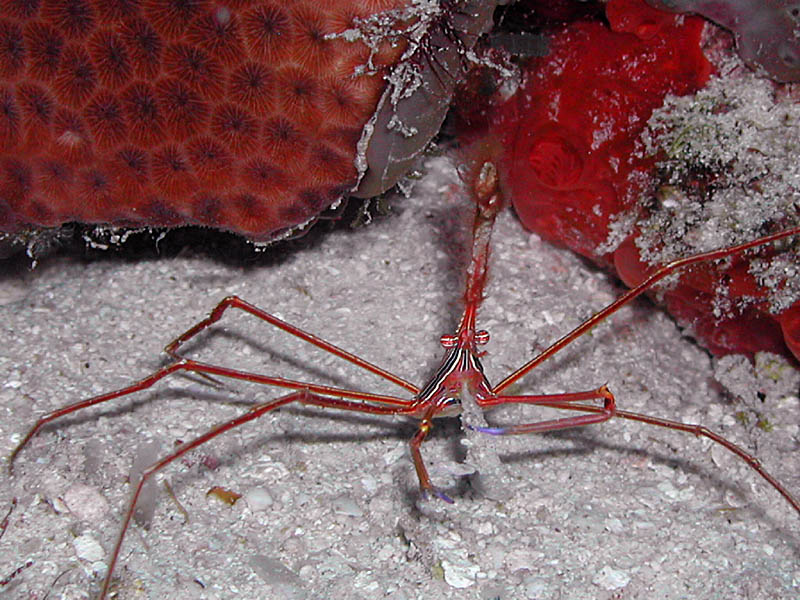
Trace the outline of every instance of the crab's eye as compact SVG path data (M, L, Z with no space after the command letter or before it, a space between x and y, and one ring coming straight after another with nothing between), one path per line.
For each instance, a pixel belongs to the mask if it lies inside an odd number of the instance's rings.
M456 346L458 338L453 335L442 335L440 339L440 344L445 348L451 348Z

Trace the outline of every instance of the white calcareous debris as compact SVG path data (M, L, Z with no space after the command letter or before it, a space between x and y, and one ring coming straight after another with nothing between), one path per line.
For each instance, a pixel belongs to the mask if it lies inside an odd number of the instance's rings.
M348 496L344 495L337 498L333 501L333 509L335 513L353 517L360 517L364 515L363 511L354 499Z
M448 559L442 559L441 564L444 574L445 582L451 586L457 588L466 588L470 587L476 583L476 577L480 569L477 565L464 558L456 557L452 557Z
M243 495L245 501L250 509L254 512L265 511L273 504L273 500L268 491L260 487L255 487L247 490Z
M248 563L255 573L267 584L269 589L278 597L288 600L299 600L308 596L304 587L302 578L285 566L278 560L272 557L259 554L252 555Z
M617 569L610 566L604 566L601 570L591 581L596 585L607 590L613 590L625 587L630 582L630 576L626 571Z
M63 502L72 514L83 521L90 522L99 522L110 508L108 502L98 489L92 486L76 483L71 486L62 496Z
M665 180L658 194L658 205L651 210L647 218L637 223L641 233L636 239L642 258L650 264L664 264L674 259L750 241L778 228L787 228L798 224L797 208L800 203L800 105L792 98L779 98L772 83L744 69L738 59L730 58L708 85L694 95L667 98L664 105L653 113L644 136L648 153L665 157L658 165ZM790 249L791 239L780 242L787 251L768 260L752 260L750 271L762 287L770 290L769 302L774 313L780 312L800 299L800 285L798 253ZM722 317L731 310L722 287L718 291L717 316Z
M100 561L104 558L105 553L99 541L92 534L83 534L73 539L73 545L77 557L82 560L92 563Z
M440 564L445 582L452 587L461 589L470 587L476 583L477 576L480 571L480 567L468 558L468 554L461 543L462 539L452 531L449 536L435 539L433 544L440 556Z

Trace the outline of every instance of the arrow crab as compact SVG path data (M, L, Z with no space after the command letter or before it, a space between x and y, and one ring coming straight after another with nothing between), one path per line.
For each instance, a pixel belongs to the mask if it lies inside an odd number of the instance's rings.
M86 443L50 445L51 428L32 438L17 463L21 510L54 523L66 517L75 524L69 541L60 532L40 555L71 544L83 569L70 570L54 584L74 589L87 573L102 576L104 561L115 553L102 533L126 516L113 510L126 494L124 459L116 453L146 439L161 438L162 454L181 454L165 472L187 515L163 500L148 537L153 547L170 546L165 559L147 557L131 532L120 555L118 592L123 598L166 569L181 554L194 554L195 565L167 587L180 594L207 588L224 597L240 586L265 586L289 594L341 592L328 573L348 574L348 583L390 590L433 569L431 584L443 598L469 586L498 590L549 584L546 572L536 570L536 545L519 539L542 540L554 552L559 540L598 527L612 546L632 534L630 549L646 544L642 531L652 509L665 516L680 546L699 537L703 545L720 535L752 542L773 520L796 527L790 506L729 453L684 434L661 435L639 424L615 424L541 436L542 446L526 435L497 439L467 428L466 446L454 448L448 443L459 436L445 424L435 426L423 449L431 466L455 450L456 460L430 472L441 496L457 500L454 507L435 499L408 511L418 493L402 482L413 469L405 443L422 432L416 419L395 437L375 415L286 407L182 456L182 451L214 424L270 405L269 395L246 384L236 393L215 368L205 371L214 379L175 378L142 394L144 405L134 401L132 413L89 420L55 427L66 436L88 426ZM390 252L374 259L374 271L359 267L367 249L352 236L343 236L341 247L319 249L328 259L313 272L298 264L266 285L279 296L294 298L279 314L286 321L296 321L298 299L330 305L320 319L346 322L339 347L352 347L366 337L394 372L409 364L408 349L425 349L435 356L430 329L456 330L450 311L465 282L454 267L472 253L453 253L453 240L473 244L457 231L464 225L445 203L426 209L438 232L423 245L419 266L395 260ZM703 354L689 345L656 347L648 336L643 350L630 350L654 319L658 328L671 327L665 318L631 306L542 365L541 374L525 376L524 387L547 393L596 388L604 382L628 408L693 421L721 412L709 404L707 375L689 373ZM577 261L557 251L554 264L539 269L543 288L557 281L561 291L531 320L528 311L529 294L512 282L534 270L513 265L489 286L481 314L494 336L486 346L486 376L493 382L496 371L508 372L545 345L552 332L569 329L614 296L608 282L596 275L576 274ZM211 350L228 359L228 368L277 373L281 377L395 395L362 369L339 368L329 352L307 354L292 336L270 337L272 327L256 327L242 316L222 320L205 342L186 345L187 352ZM608 559L571 574L570 590L644 586L636 569L620 560ZM177 286L205 288L200 305L213 285L246 296L236 269L221 277L189 257L187 277ZM118 388L128 378L113 364L122 358L112 349L79 365L64 357L79 383L98 370ZM31 369L12 378L12 391L24 376L26 392L36 397L56 377L38 354ZM205 494L212 485L241 491L245 497L233 510ZM510 254L531 251L518 238L497 244L493 266L499 269ZM475 293L479 295L485 238L479 228L471 272ZM137 319L173 320L163 301L141 304ZM563 285L589 292L572 315L564 314ZM531 423L531 409L518 405L500 415L503 423ZM388 284L410 278L417 282L404 307ZM438 371L429 360L410 369L416 380ZM752 429L740 444L769 444L769 436ZM436 287L422 283L443 264L451 267ZM791 444L792 429L776 419L780 445ZM748 569L758 568L762 555L755 548L746 553ZM725 436L742 436L744 431L722 418ZM430 306L449 301L448 315L435 318ZM122 303L115 279L101 287ZM39 468L39 484L26 491L24 482ZM78 310L85 316L101 308L87 300ZM358 304L354 298L369 286L376 295ZM505 232L518 226L503 215L498 226ZM119 329L138 341L141 325ZM752 490L743 497L737 485L746 476ZM447 184L422 189L447 197ZM322 403L332 409L343 400L334 394ZM87 478L83 483L65 475L75 468ZM479 446L488 438L497 444L488 454ZM717 566L729 565L730 555L720 551ZM791 476L790 458L777 479ZM245 584L220 574L230 568ZM442 339L452 358L454 338ZM621 438L606 436L611 427L621 430ZM13 519L4 543L16 535ZM301 319L303 330L322 329ZM470 545L482 549L479 556L465 551ZM18 399L10 408L22 412L23 401ZM15 580L24 586L30 569ZM356 564L369 565L360 574L353 570ZM516 301L502 308L502 296ZM767 578L752 584L766 588ZM735 483L723 475L730 468ZM345 538L356 544L345 550Z
M326 596L463 597L463 588L479 588L481 595L597 595L597 591L643 593L655 586L669 594L742 593L730 571L747 578L747 592L756 597L792 588L794 514L783 500L717 444L626 422L533 437L489 438L468 427L463 446L452 424L437 424L424 447L433 480L456 504L417 501L407 440L418 432L416 421L397 430L374 416L286 407L176 460L166 476L180 504L162 500L147 533L134 526L122 550L115 588L119 597L147 594L257 596L267 590L285 597ZM361 239L342 234L283 260L280 269L225 267L184 255L166 263L125 266L59 264L16 293L38 320L34 325L10 309L4 319L10 368L4 392L6 450L10 453L43 401L54 410L68 391L82 397L127 385L130 374L159 368L147 352L168 331L182 331L208 309L208 298L233 294L254 299L305 330L318 332L415 382L430 380L442 350L436 335L456 329L467 253L455 251L455 240L471 246L448 184L433 180L408 205L397 229L376 228ZM101 579L122 514L131 454L146 457L151 440L166 454L225 420L269 400L262 390L189 376L143 393L118 415L101 408L99 421L77 415L33 438L18 464L12 491L21 499L1 544L28 553L35 564L5 585L14 593L44 596L51 587L73 597L86 597L87 581ZM740 424L715 399L706 355L680 338L668 320L634 304L548 361L519 384L543 394L608 385L624 408L707 425L759 455L792 490L798 401L784 395L772 418L773 432ZM492 333L483 360L491 384L610 301L617 292L605 277L583 270L579 261L528 238L504 212L499 219L492 279L480 317ZM333 355L316 353L240 315L224 322L188 350L225 358L229 367L342 387L397 393L361 370L338 364ZM243 493L233 510L205 492L218 486ZM510 406L497 419L507 423L530 422L531 407ZM767 376L792 381L788 366L776 362ZM685 574L674 588L674 571Z

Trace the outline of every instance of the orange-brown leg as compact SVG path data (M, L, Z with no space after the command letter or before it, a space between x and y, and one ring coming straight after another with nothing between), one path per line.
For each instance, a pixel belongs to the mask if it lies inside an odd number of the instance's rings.
M379 406L367 404L362 402L325 397L305 389L294 392L274 400L255 406L245 413L213 428L194 439L182 445L144 470L133 492L122 522L117 540L114 547L100 596L100 600L106 598L123 541L134 513L136 505L143 488L152 477L167 466L190 451L228 431L256 419L278 408L294 402L303 404L349 411L382 415L408 414L411 410L407 407Z
M162 379L176 372L185 371L207 375L213 375L283 388L308 391L319 394L340 397L396 407L399 411L411 405L411 401L391 396L379 395L279 378L209 364L183 358L162 368L136 383L118 390L103 394L68 405L40 417L9 456L8 472L13 472L13 463L19 453L32 437L38 433L43 426L61 417L86 408L147 389Z
M566 394L531 396L497 396L484 400L480 403L486 407L512 403L532 404L546 407L590 413L581 416L503 427L476 428L477 431L493 435L509 435L559 430L602 422L615 417L644 423L668 429L690 433L698 437L704 437L720 445L740 458L774 488L800 515L800 502L776 479L761 465L760 461L741 447L703 426L694 424L688 424L667 419L616 409L613 395L605 386L594 391ZM581 400L604 399L604 407L575 403Z

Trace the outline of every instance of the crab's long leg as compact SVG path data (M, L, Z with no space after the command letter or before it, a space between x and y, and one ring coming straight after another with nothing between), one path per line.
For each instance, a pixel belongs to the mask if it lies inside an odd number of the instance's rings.
M218 366L182 358L177 361L158 370L140 381L121 389L73 403L41 416L9 456L8 472L13 472L13 463L17 455L33 436L45 425L65 415L149 388L162 379L177 372L184 371L207 375L212 375L282 388L298 390L306 390L312 393L327 395L392 407L400 411L413 405L413 401L392 396L375 394L269 376Z
M432 483L423 459L421 453L421 446L427 436L433 427L432 420L438 409L435 404L430 404L426 411L422 416L416 433L410 442L410 447L413 461L421 490L423 494L431 494L448 503L452 504L453 500L435 487Z
M783 496L799 514L800 512L800 501L775 478L766 471L759 460L739 446L705 427L700 425L684 423L647 415L626 411L616 411L615 417L646 423L652 425L694 434L698 437L705 437L719 444L743 460Z
M295 402L327 408L373 414L386 415L405 414L413 411L407 406L376 406L353 401L324 397L307 389L303 389L279 398L253 407L249 411L215 427L194 439L182 445L144 470L133 492L120 528L120 532L112 552L100 596L101 600L107 595L121 547L135 510L136 504L145 485L155 474L188 452L224 433L256 419L282 406Z
M577 400L591 399L593 392L586 392L574 394L559 394L548 396L499 396L482 401L482 406L495 406L511 403L531 404L559 409L585 412L592 414L575 417L502 427L492 427L476 428L476 430L493 435L509 435L560 430L607 420L613 417L631 420L668 429L691 433L698 437L704 437L720 445L741 459L754 470L788 501L795 510L800 514L800 501L762 466L760 461L741 447L703 426L694 424L689 424L644 414L615 409L613 395L603 386L594 392L594 398L604 397L604 406L596 406L571 403Z
M478 400L478 404L484 408L489 408L504 404L519 403L567 409L582 410L586 405L576 405L572 403L590 400L603 400L603 406L589 406L591 414L517 425L505 427L484 427L475 429L485 433L498 435L532 433L543 432L577 427L600 423L612 418L617 414L615 398L608 388L604 385L597 389L581 392L540 395L498 396Z
M381 377L415 394L419 393L419 388L415 385L388 371L361 358L339 347L276 317L236 296L228 296L221 301L206 318L194 325L167 345L164 350L168 354L177 360L183 357L177 352L180 346L221 319L227 308L236 308L246 312L284 331L327 352Z
M640 284L624 293L616 300L606 307L595 314L507 377L494 387L494 391L499 394L534 368L629 303L634 299L651 288L658 282L681 268L700 263L724 258L746 250L794 235L800 234L800 226L798 226L745 243L739 245L707 252L693 256L673 261L655 271Z

